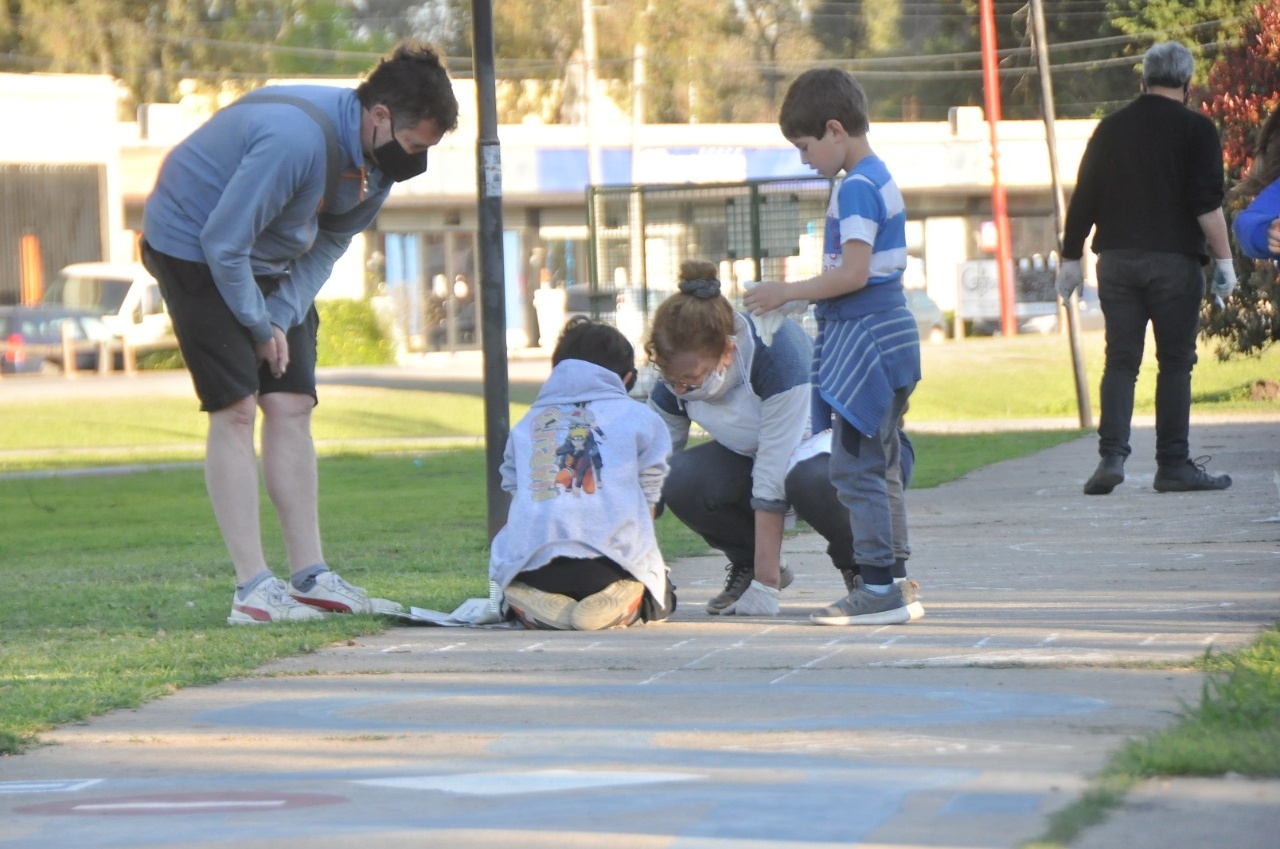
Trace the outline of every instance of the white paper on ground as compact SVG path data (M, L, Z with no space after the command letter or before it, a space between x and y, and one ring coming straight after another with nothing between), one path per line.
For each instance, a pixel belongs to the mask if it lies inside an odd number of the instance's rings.
M489 598L472 598L465 601L450 613L410 606L406 612L402 612L397 616L407 623L450 627L494 625L500 623L500 618L491 608Z

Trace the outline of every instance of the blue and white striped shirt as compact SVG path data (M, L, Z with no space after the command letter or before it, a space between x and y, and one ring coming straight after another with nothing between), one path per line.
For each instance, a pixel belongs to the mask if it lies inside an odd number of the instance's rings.
M889 408L894 391L915 384L920 378L919 336L915 321L906 305L900 277L906 266L905 206L900 192L883 162L873 155L862 159L833 190L827 215L824 242L824 270L840 265L844 243L853 240L871 244L870 274L867 287L841 297L817 302L816 311L820 332L815 350L813 381L822 400L862 434L875 434ZM821 421L815 421L814 430L823 427Z
M861 160L833 190L826 216L823 271L840 265L844 243L853 240L864 242L872 246L868 287L898 281L906 267L907 255L905 227L906 219L905 204L901 193L884 163L878 157L871 155Z

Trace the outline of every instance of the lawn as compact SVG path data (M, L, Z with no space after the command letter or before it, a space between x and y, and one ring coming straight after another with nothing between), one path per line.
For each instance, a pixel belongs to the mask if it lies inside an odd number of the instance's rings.
M202 455L206 420L191 396L158 395L147 399L103 397L88 403L72 400L6 400L4 385L0 386L0 472L154 461L197 461ZM1011 338L990 337L922 346L923 379L913 396L908 422L1006 422L1001 428L1017 427L1018 420L1059 419L1069 428L1078 420L1071 354L1065 337L1024 335ZM480 396L447 392L391 390L365 386L330 384L322 385L313 427L321 454L411 451L450 443L457 446L477 444L476 435L483 432L484 402ZM1250 390L1259 381L1280 381L1280 350L1272 349L1262 356L1219 362L1210 348L1204 348L1193 376L1194 415L1280 414L1280 401L1250 401ZM1099 409L1096 395L1104 351L1100 332L1081 334L1094 422ZM1141 415L1154 410L1155 361L1150 344L1136 390L1135 409ZM533 392L526 386L512 387L509 414L512 422L525 412Z
M924 378L912 399L911 419L932 422L1065 417L1075 419L1078 413L1071 348L1065 336L1020 335L1016 337L987 337L922 346L922 369ZM1201 346L1192 382L1194 415L1280 413L1280 402L1250 400L1255 382L1267 380L1280 383L1280 348L1274 346L1262 355L1219 361L1212 346ZM1094 421L1099 413L1098 391L1106 347L1100 330L1081 334L1081 350ZM1156 370L1154 343L1149 335L1135 393L1135 412L1153 413Z
M0 471L37 470L37 475L0 478L0 571L10 596L0 611L0 755L38 744L40 732L114 709L136 706L179 688L244 675L272 659L314 650L387 627L378 617L339 617L283 628L231 628L225 625L232 575L211 515L198 464L123 474L43 475L39 472L92 465L198 459L202 452L204 417L186 397L19 401L7 398L0 387ZM331 564L376 595L444 610L486 591L487 535L484 454L477 444L484 417L483 400L473 395L325 385L314 423L321 449L321 510ZM1018 419L1075 416L1074 382L1066 341L1059 337L1018 337L924 346L924 372L908 421L1007 420L999 433L913 434L918 458L913 488L931 487L987 464L1039 450L1081 434L1075 429L1018 431ZM1139 742L1117 757L1115 775L1280 771L1274 757L1257 759L1258 751L1278 751L1275 635L1240 657L1207 659L1206 696L1168 736ZM1195 374L1196 414L1280 414L1280 404L1246 400L1254 381L1274 379L1277 354L1220 364L1207 350ZM705 551L700 541L671 518L659 522L660 543L671 560ZM1092 387L1100 374L1101 339L1084 334ZM1151 410L1154 361L1139 381L1138 410ZM283 563L281 543L267 538L270 561ZM271 534L275 519L266 513L263 525ZM513 402L512 420L526 408Z

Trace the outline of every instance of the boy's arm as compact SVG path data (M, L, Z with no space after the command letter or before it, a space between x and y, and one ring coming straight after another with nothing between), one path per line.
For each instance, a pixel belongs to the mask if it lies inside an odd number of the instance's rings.
M835 298L857 291L865 287L870 276L871 244L860 240L852 239L843 243L840 264L828 269L809 279L790 283L772 281L760 283L744 295L744 306L754 314L759 315L778 308L789 302L798 300L813 301Z

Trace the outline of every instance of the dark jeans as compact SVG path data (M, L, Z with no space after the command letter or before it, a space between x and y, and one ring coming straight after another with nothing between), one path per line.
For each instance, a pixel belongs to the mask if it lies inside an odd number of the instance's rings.
M1100 393L1099 454L1126 457L1131 453L1130 438L1135 386L1143 355L1147 323L1152 324L1158 365L1155 399L1156 413L1156 461L1161 466L1182 464L1189 456L1189 419L1191 396L1191 372L1197 360L1196 349L1200 307L1205 291L1204 275L1195 255L1135 250L1111 250L1100 253L1097 267L1100 303L1105 322L1106 358Z
M604 590L619 580L635 580L633 576L622 567L606 557L586 558L557 557L539 568L518 573L516 580L543 592L567 596L579 601L589 596ZM665 597L660 606L646 590L640 611L642 621L654 621L668 618L676 608L675 589L668 578L665 589Z
M663 486L663 502L682 522L706 541L709 546L724 553L733 564L754 569L755 512L751 506L753 459L733 452L712 440L673 454L670 459L670 471Z
M753 459L735 453L714 442L707 442L674 454L670 460L671 470L664 485L663 500L666 507L713 548L723 552L733 564L754 568L755 513L751 505ZM828 542L827 552L836 568L856 570L851 512L840 500L829 476L829 454L822 453L797 464L786 476L786 494L799 519L805 521ZM897 490L895 512L903 512L901 492L909 482L914 461L914 450L906 435L899 430L901 487ZM894 553L898 569L909 556L905 533L900 532L897 538L902 544Z
M797 463L789 472L786 479L786 495L797 515L828 542L827 553L836 569L858 572L859 568L854 560L854 544L850 512L841 502L829 477L830 454L822 453ZM914 463L914 449L906 434L899 429L901 479L903 493L909 485ZM901 546L895 553L894 577L905 577L905 562L910 552L904 539Z

